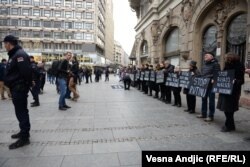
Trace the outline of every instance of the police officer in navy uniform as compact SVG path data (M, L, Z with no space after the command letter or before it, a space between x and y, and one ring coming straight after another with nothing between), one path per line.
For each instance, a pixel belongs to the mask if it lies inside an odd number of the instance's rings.
M8 52L9 58L6 69L5 83L10 89L12 96L12 100L14 105L15 111L16 116L19 122L20 132L11 136L11 138L19 140L9 145L9 149L14 149L30 144L29 138L30 136L29 132L30 130L29 111L27 107L27 101L29 89L31 85L32 81L32 70L31 70L29 57L25 51L19 46L17 38L11 35L9 35L4 38L4 46Z
M31 107L35 107L40 106L39 100L40 86L40 72L38 68L37 63L35 61L33 56L30 56L30 59L32 71L32 90L31 90L34 101L34 102L31 103Z

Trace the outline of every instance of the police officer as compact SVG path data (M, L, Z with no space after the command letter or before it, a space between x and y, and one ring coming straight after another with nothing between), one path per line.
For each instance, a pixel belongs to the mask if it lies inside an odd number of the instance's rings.
M35 101L31 103L31 107L35 107L40 106L39 100L40 84L40 72L35 61L34 62L34 57L32 56L30 56L30 59L32 71L32 88L31 92L34 100Z
M12 100L14 105L15 111L16 116L19 122L20 132L11 136L11 138L19 140L9 145L9 149L15 149L26 145L30 143L29 140L30 135L29 133L30 129L29 112L27 105L28 92L32 82L32 70L31 70L29 57L18 44L17 38L11 35L9 35L4 38L4 46L8 52L9 58L6 69L5 83L10 89L12 96Z

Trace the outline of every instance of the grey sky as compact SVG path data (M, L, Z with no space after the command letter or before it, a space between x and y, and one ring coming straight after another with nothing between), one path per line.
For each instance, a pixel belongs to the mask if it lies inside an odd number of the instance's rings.
M135 32L134 27L135 27L137 22L136 13L131 11L128 0L113 0L113 10L114 22L115 30L114 37L122 46L128 55L130 55L133 45L135 37Z

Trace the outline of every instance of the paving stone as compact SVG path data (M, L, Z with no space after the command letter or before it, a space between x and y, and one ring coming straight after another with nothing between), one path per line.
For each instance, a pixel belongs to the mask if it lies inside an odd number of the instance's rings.
M118 158L118 155L115 153L111 154L100 154L88 155L70 156L65 156L61 167L113 167L120 166Z
M123 153L118 153L118 155L120 162L122 166L125 165L123 166L127 165L125 166L132 165L137 165L141 164L141 152L125 152Z

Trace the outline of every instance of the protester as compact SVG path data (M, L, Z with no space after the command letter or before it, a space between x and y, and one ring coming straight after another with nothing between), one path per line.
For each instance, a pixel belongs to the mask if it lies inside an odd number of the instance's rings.
M172 90L171 86L165 86L165 89L162 91L166 91L162 94L164 95L163 100L166 104L171 104L171 98L172 100L171 95ZM165 66L164 77L165 79L164 80L166 83L166 79L169 73L173 73L174 71L175 66L171 65L170 62L171 61L166 60L164 66Z
M215 106L215 93L212 92L212 85L214 81L214 74L217 74L220 70L220 66L213 53L205 53L204 58L205 61L201 71L201 74L202 76L210 79L210 83L209 83L206 96L203 98L202 99L202 107L201 114L196 117L198 118L204 118L205 121L210 122L214 120ZM209 115L207 115L207 110L208 100L209 98Z
M131 79L129 75L129 69L125 68L123 73L122 76L124 84L124 89L126 90L130 90L131 80Z
M181 99L181 95L180 95L182 88L180 87L171 87L172 92L173 90L174 100L174 104L171 106L175 106L180 107L182 106ZM181 71L179 67L180 66L176 66L174 70L174 73L177 75L178 79Z
M4 80L5 85L9 87L12 95L12 100L14 105L16 117L19 122L20 132L11 136L11 138L19 140L9 145L9 149L14 149L30 144L29 138L30 136L30 130L29 111L27 107L29 87L31 86L32 82L32 70L31 70L29 57L25 51L19 46L17 38L11 35L9 35L4 38L4 46L8 52L9 58L6 69L6 72Z
M223 94L219 94L218 105L217 103L217 108L224 112L224 113L226 117L225 125L222 127L221 131L223 132L227 132L234 131L235 129L234 116L234 112L238 111L239 109L239 103L241 92L241 87L244 83L244 70L245 70L244 66L240 61L239 56L231 52L226 54L226 58L224 70L235 70L235 78L233 82L233 87L232 94L230 95Z
M187 92L189 92L189 89L188 88L184 88L184 94L186 94L187 107L189 107L185 110L183 111L187 112L191 113L189 114L195 113L196 101L196 96L192 95L191 95ZM192 75L191 79L196 76L199 75L200 75L200 71L198 70L197 65L196 67L197 62L192 60L189 65L189 72L191 72L191 77Z

